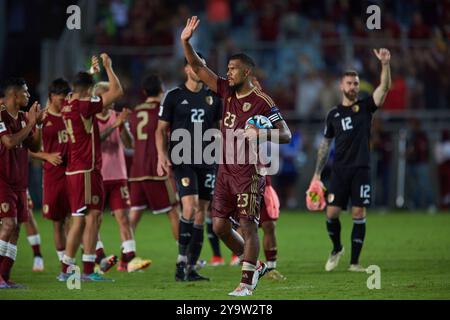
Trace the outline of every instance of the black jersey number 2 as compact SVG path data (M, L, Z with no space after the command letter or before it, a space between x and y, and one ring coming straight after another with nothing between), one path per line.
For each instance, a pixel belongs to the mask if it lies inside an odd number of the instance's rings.
M351 117L346 117L342 119L341 118L341 123L344 131L346 131L352 129L353 129L352 122L352 121Z
M192 123L199 122L201 122L200 123L204 121L203 118L204 118L205 110L203 109L191 109L191 121Z

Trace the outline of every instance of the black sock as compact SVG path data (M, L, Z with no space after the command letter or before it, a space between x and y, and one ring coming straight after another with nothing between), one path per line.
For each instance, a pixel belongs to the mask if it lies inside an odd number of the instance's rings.
M363 219L354 219L354 222L351 237L352 244L351 259L351 264L358 264L359 258L363 244L365 236L366 226L366 222L365 218Z
M221 257L220 245L218 236L214 233L213 228L212 221L211 219L207 219L206 223L207 225L207 231L208 237L213 253L214 256L218 256Z
M341 226L339 218L335 218L337 219L327 219L327 220L326 224L328 233L333 243L333 251L332 253L334 254L340 251L342 248L340 236L341 230Z
M193 225L193 229L191 243L189 247L190 252L189 253L188 261L188 265L193 266L195 266L200 255L203 243L204 235L204 230L203 225L195 225L197 224Z
M193 221L187 221L182 217L180 218L179 229L179 255L184 256L188 255L187 254L189 244L191 241L193 230Z

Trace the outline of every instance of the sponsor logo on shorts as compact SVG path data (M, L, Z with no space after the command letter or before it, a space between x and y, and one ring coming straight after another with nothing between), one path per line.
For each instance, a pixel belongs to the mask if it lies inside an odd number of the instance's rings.
M6 213L8 212L10 207L9 203L1 203L1 207L2 211Z
M49 205L45 204L43 207L43 211L45 215L46 214L49 212Z
M213 103L213 97L211 96L206 96L205 98L206 102L208 105L212 105Z
M190 185L190 181L189 177L185 177L181 179L181 182L184 187L188 187Z
M95 206L96 205L98 204L100 199L99 200L99 196L95 195L92 197L92 202Z
M242 110L243 108L243 112L247 112L252 106L249 102L245 102L243 105Z
M333 203L334 199L335 199L335 195L333 193L329 193L331 194L328 194L328 201L329 203Z

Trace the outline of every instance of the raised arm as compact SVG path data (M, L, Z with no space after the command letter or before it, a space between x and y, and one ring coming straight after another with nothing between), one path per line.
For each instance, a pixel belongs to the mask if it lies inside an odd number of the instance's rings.
M373 98L376 106L380 108L383 104L386 96L388 92L391 87L392 81L391 82L390 60L391 56L389 50L384 48L378 50L374 49L374 53L381 63L382 70L381 71L381 78L379 86L375 90L373 94Z
M319 180L319 182L321 178L321 174L328 160L331 145L332 139L331 139L324 137L321 142L319 146L317 160L313 178L312 180Z
M114 72L112 66L112 62L110 58L106 53L102 53L100 57L101 57L106 72L108 77L109 86L109 90L102 94L103 105L105 106L109 105L113 103L121 97L124 93L120 82L117 76Z
M200 58L196 53L189 41L192 36L197 28L199 24L200 20L195 16L188 19L185 27L181 34L181 40L185 56L188 63L192 68L192 69L197 75L209 88L215 92L217 92L217 82L218 76L206 66Z

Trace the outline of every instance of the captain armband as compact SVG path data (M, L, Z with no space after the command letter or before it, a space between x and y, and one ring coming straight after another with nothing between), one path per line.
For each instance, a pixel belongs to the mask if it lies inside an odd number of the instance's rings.
M278 108L275 106L271 108L270 116L269 114L268 118L272 124L274 124L279 121L283 120L281 113L280 113Z

